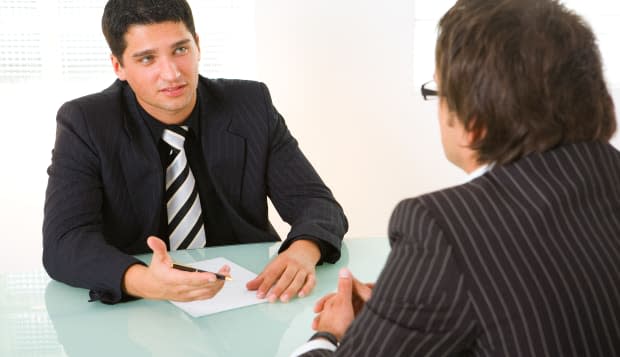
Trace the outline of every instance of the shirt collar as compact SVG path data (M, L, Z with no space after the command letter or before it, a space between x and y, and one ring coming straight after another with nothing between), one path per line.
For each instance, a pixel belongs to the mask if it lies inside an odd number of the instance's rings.
M491 164L484 164L480 166L473 171L471 172L467 175L467 182L472 181L477 178L483 175L492 169L494 165L494 163L489 163Z

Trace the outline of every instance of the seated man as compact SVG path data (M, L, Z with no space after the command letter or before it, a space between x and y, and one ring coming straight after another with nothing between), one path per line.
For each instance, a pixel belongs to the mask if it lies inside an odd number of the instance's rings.
M167 251L228 244L278 241L279 237L267 218L267 196L280 214L292 227L277 256L247 287L273 302L307 295L315 285L315 264L339 260L341 240L347 229L347 221L341 208L301 151L272 102L266 85L250 81L206 79L198 74L200 48L190 7L185 0L109 0L102 18L103 32L111 50L111 61L118 80L104 91L68 102L58 110L56 141L49 173L43 230L43 263L51 278L76 286L90 289L90 299L112 304L137 297L186 301L212 297L223 285L213 274L185 272L173 269ZM151 263L148 267L131 255L150 252L154 252ZM224 266L219 273L228 274Z
M341 270L337 292L324 297L315 304L317 315L311 326L319 333L295 353L316 356L362 356L619 356L620 348L620 152L608 143L616 128L614 105L607 89L595 37L584 20L554 0L460 0L441 18L436 46L436 88L427 83L421 88L424 98L437 97L442 141L447 158L472 176L468 183L399 202L388 225L392 251L374 288L355 280L347 270Z

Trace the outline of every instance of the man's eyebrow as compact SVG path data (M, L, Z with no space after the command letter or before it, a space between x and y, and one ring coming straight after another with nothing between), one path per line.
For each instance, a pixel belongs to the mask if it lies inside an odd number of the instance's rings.
M147 55L151 55L156 53L157 51L153 49L147 49L142 51L132 54L131 58L139 58ZM171 48L175 48L179 46L184 45L190 42L192 40L188 39L184 39L174 43L169 47Z
M192 40L188 39L184 39L179 41L178 41L173 44L169 47L174 48L175 48L179 46L184 45L190 42Z
M132 54L131 58L139 58L147 55L151 55L155 53L156 51L152 49L149 49L142 51Z

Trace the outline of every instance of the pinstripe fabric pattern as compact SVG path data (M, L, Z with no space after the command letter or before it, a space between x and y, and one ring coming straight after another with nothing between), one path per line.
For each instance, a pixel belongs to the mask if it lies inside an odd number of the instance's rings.
M58 126L46 194L43 234L43 260L45 268L52 278L76 286L91 289L90 298L114 304L126 298L121 283L128 266L141 262L132 255L150 252L145 237L159 234L164 230L162 216L164 198L162 160L148 125L142 119L129 84L118 80L106 90L67 102L59 109L57 117ZM229 221L232 232L224 232L227 236L207 236L208 244L269 242L281 240L268 218L268 197L291 229L279 250L285 250L296 238L307 237L320 243L324 262L334 262L340 258L341 239L347 230L346 216L331 192L303 154L287 127L284 119L273 106L267 86L259 82L221 79L211 80L200 76L198 88L199 125L195 134L199 139L207 177L208 190L222 201L217 213L204 206L205 230L214 233L208 222L218 217Z
M498 167L469 183L401 202L393 212L389 232L393 250L374 290L372 298L344 337L336 355L365 356L620 356L620 153L608 144L583 143L562 147L543 154L532 155L513 164ZM330 351L318 350L306 354L311 356L332 355Z

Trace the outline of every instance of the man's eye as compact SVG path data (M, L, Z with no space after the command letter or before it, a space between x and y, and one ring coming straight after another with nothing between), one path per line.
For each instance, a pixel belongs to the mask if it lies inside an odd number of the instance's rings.
M152 62L154 58L153 56L149 55L148 56L144 56L139 59L140 63L144 64L148 64Z
M175 49L175 53L178 54L183 54L188 52L188 48L186 47L179 47Z

